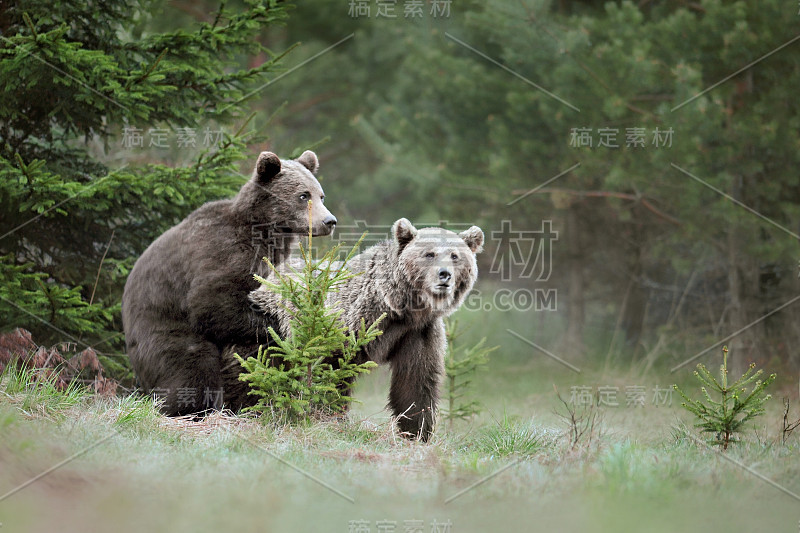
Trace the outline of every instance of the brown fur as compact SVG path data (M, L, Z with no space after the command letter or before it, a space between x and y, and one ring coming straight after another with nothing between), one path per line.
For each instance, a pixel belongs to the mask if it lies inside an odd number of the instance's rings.
M328 304L341 310L344 322L350 330L357 330L363 317L368 326L384 313L388 314L379 327L384 333L367 346L361 355L362 361L371 360L379 364L390 364L392 372L389 403L401 431L426 441L434 428L439 386L443 376L446 341L443 320L462 304L477 278L475 254L481 251L484 237L482 232L476 225L459 234L439 228L415 229L407 219L400 219L393 225L393 239L379 243L353 258L347 267L350 271L361 274L349 279L339 291L330 295ZM272 314L281 309L280 296L262 287L250 294L251 301ZM289 334L289 317L287 312L278 312L279 333L284 337Z
M128 354L140 387L165 399L162 410L169 415L193 413L221 405L219 391L224 387L221 365L221 349L232 344L251 344L265 340L264 315L251 309L246 296L259 285L253 278L253 273L265 273L261 257L266 256L277 266L287 258L299 235L308 232L308 200L312 201L314 234L325 235L331 232L336 220L323 204L324 194L314 174L318 169L317 156L308 150L296 160L281 160L272 152L261 152L252 176L234 198L207 203L155 240L140 257L128 277L123 296L122 316Z

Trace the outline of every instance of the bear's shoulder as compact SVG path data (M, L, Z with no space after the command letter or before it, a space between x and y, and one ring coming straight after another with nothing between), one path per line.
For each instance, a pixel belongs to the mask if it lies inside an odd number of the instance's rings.
M208 222L223 223L227 221L230 217L233 204L233 199L219 199L221 200L211 201L204 204L190 214L184 221L191 223L204 223Z

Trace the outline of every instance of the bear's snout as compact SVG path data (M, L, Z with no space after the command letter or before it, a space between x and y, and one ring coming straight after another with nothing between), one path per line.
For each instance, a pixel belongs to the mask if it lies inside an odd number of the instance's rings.
M441 285L447 285L452 277L452 273L447 267L441 267L438 272L438 278Z
M313 234L315 236L322 236L329 235L333 232L338 221L336 217L322 206L323 212L319 214L320 218L315 218Z

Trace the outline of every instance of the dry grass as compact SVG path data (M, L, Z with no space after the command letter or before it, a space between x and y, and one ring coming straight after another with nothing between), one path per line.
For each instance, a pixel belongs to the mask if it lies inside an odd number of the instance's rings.
M257 419L253 416L239 415L226 410L213 412L199 419L193 416L171 417L158 417L158 428L192 436L208 436L220 431L252 431L260 425Z

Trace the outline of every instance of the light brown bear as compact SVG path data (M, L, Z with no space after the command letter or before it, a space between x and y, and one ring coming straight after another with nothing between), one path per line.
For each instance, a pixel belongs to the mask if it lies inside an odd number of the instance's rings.
M392 230L393 238L376 245L355 256L348 265L349 271L359 274L347 281L338 291L329 295L328 305L342 310L343 323L351 330L358 330L362 317L369 326L383 313L387 315L379 327L384 333L365 347L357 362L371 361L392 366L389 406L398 420L399 429L408 436L428 440L434 428L439 390L444 372L444 359L447 347L443 319L458 309L475 283L478 273L475 255L483 249L484 233L476 225L458 234L441 228L417 229L404 217L393 224ZM250 300L277 321L279 335L285 338L290 333L288 312L282 312L281 297L262 286L250 294Z
M281 160L272 152L261 152L251 178L234 198L207 203L155 240L138 259L127 280L122 300L122 316L128 354L140 388L164 399L162 410L167 415L192 414L233 402L224 397L226 384L222 371L221 351L232 344L250 345L267 340L263 313L253 310L247 295L259 285L253 278L254 273L263 274L261 257L266 256L275 264L281 264L289 255L299 236L308 232L308 201L312 203L313 233L317 235L331 234L337 219L323 206L324 192L315 176L319 167L317 155L307 150L297 160Z

